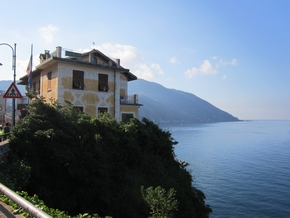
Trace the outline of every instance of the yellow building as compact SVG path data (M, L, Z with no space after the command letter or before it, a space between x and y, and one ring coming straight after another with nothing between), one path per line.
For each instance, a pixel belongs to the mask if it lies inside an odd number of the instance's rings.
M67 100L84 112L95 117L100 113L107 112L117 119L117 121L122 121L130 117L138 118L138 108L142 105L138 103L138 95L128 96L128 82L138 79L135 75L131 73L129 69L123 68L120 64L120 59L113 60L99 51L94 49L85 53L78 53L63 49L60 47L56 47L56 51L52 53L46 50L44 54L40 54L40 63L32 73L32 87L34 91L48 101L52 98L61 103ZM29 85L28 76L21 77L19 85Z

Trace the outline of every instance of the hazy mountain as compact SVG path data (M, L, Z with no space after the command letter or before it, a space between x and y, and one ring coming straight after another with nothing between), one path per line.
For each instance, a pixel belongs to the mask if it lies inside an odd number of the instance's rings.
M2 90L6 91L10 86L13 81L11 80L1 80L0 83L0 90ZM25 95L25 86L23 85L17 85L18 80L17 82L16 80L16 84L18 89L21 93L21 94Z
M167 122L198 123L213 122L217 122L238 121L239 119L224 111L223 111L204 100L190 93L185 92L173 89L166 88L159 84L147 81L142 79L137 79L139 80L129 82L129 92L132 94L139 94L139 103L144 105L139 108L139 118L145 117L152 121L160 123Z

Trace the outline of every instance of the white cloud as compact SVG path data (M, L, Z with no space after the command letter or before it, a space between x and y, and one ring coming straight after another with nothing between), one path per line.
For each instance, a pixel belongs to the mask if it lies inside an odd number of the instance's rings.
M211 58L214 60L216 60L214 66L216 67L213 67L212 63L208 60L204 60L202 64L201 64L199 68L194 67L190 69L187 70L184 74L187 78L191 78L195 75L200 74L208 74L206 75L213 74L217 74L218 71L216 70L221 66L231 65L235 65L237 64L237 60L233 58L231 61L225 61L222 59L217 60L218 58L219 57L215 56ZM225 75L221 78L223 79L227 79L226 75Z
M159 64L156 64L152 63L151 66L152 69L155 69L158 74L162 74L163 76L164 73Z
M231 61L225 61L222 59L220 59L220 64L223 65L234 65L234 67L237 63L237 60L233 58Z
M217 69L216 71L212 66L212 65L209 60L204 60L203 64L201 65L199 71L204 74L215 74L217 73Z
M149 81L153 81L159 74L163 75L164 73L160 66L157 64L152 63L149 67L146 63L140 63L136 68L135 66L134 71L130 70L139 78L142 78Z
M137 49L134 47L130 45L113 44L109 43L105 43L99 46L95 46L95 48L99 50L105 54L106 55L113 59L119 58L121 61L121 65L125 65L123 64L122 63L129 63L133 60L139 59L138 58ZM126 65L125 68L127 68Z
M226 80L227 78L226 74L225 76L224 74L222 77L222 80Z
M164 73L160 65L155 63L149 63L140 55L135 47L130 45L113 44L109 43L106 43L99 46L94 46L95 49L97 49L114 60L116 58L120 59L120 63L123 67L128 69L139 78L142 78L150 81L154 81L152 80L159 75L163 75Z
M200 67L198 68L194 68L196 67L189 69L184 73L187 78L191 78L196 75L199 74L216 74L217 72L217 70L212 67L212 65L209 60L204 60Z
M191 68L193 69L189 69L184 73L187 78L191 78L195 75L199 73L199 70L196 68Z
M133 73L136 75L137 75L137 77L145 79L151 81L153 80L155 76L153 72L150 67L149 67L145 64L140 64L138 69Z
M46 42L51 43L52 43L54 38L54 34L59 30L59 28L54 26L50 24L46 27L41 27L39 30L39 31L41 35L44 39Z
M177 58L176 57L172 57L169 62L173 64L179 63L177 61Z

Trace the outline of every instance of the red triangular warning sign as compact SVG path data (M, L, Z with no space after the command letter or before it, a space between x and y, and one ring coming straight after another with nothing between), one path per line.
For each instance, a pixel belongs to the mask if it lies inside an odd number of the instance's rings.
M3 96L3 98L22 98L22 96L16 85L12 82L12 83L8 89Z

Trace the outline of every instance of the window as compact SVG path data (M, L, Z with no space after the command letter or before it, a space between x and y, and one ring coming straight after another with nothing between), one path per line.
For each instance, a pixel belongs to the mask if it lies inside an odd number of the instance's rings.
M109 87L108 86L108 75L104 74L99 74L99 85L98 89L99 91L108 92Z
M40 80L38 80L37 92L40 93Z
M75 108L81 111L82 113L83 111L83 107L77 106Z
M40 80L37 82L33 82L33 87L32 87L34 92L38 94L40 93Z
M36 82L33 82L33 91L36 92Z
M47 75L47 81L48 79L47 88L49 90L51 90L51 78L52 80L51 76L52 72L48 72Z
M125 122L129 122L131 118L134 118L134 115L131 113L122 113L122 121Z
M97 58L93 57L93 63L96 64L98 63Z
M108 109L104 107L99 107L98 109L98 113L107 113Z
M73 83L72 85L73 89L82 89L83 91L84 87L84 71L73 70Z

